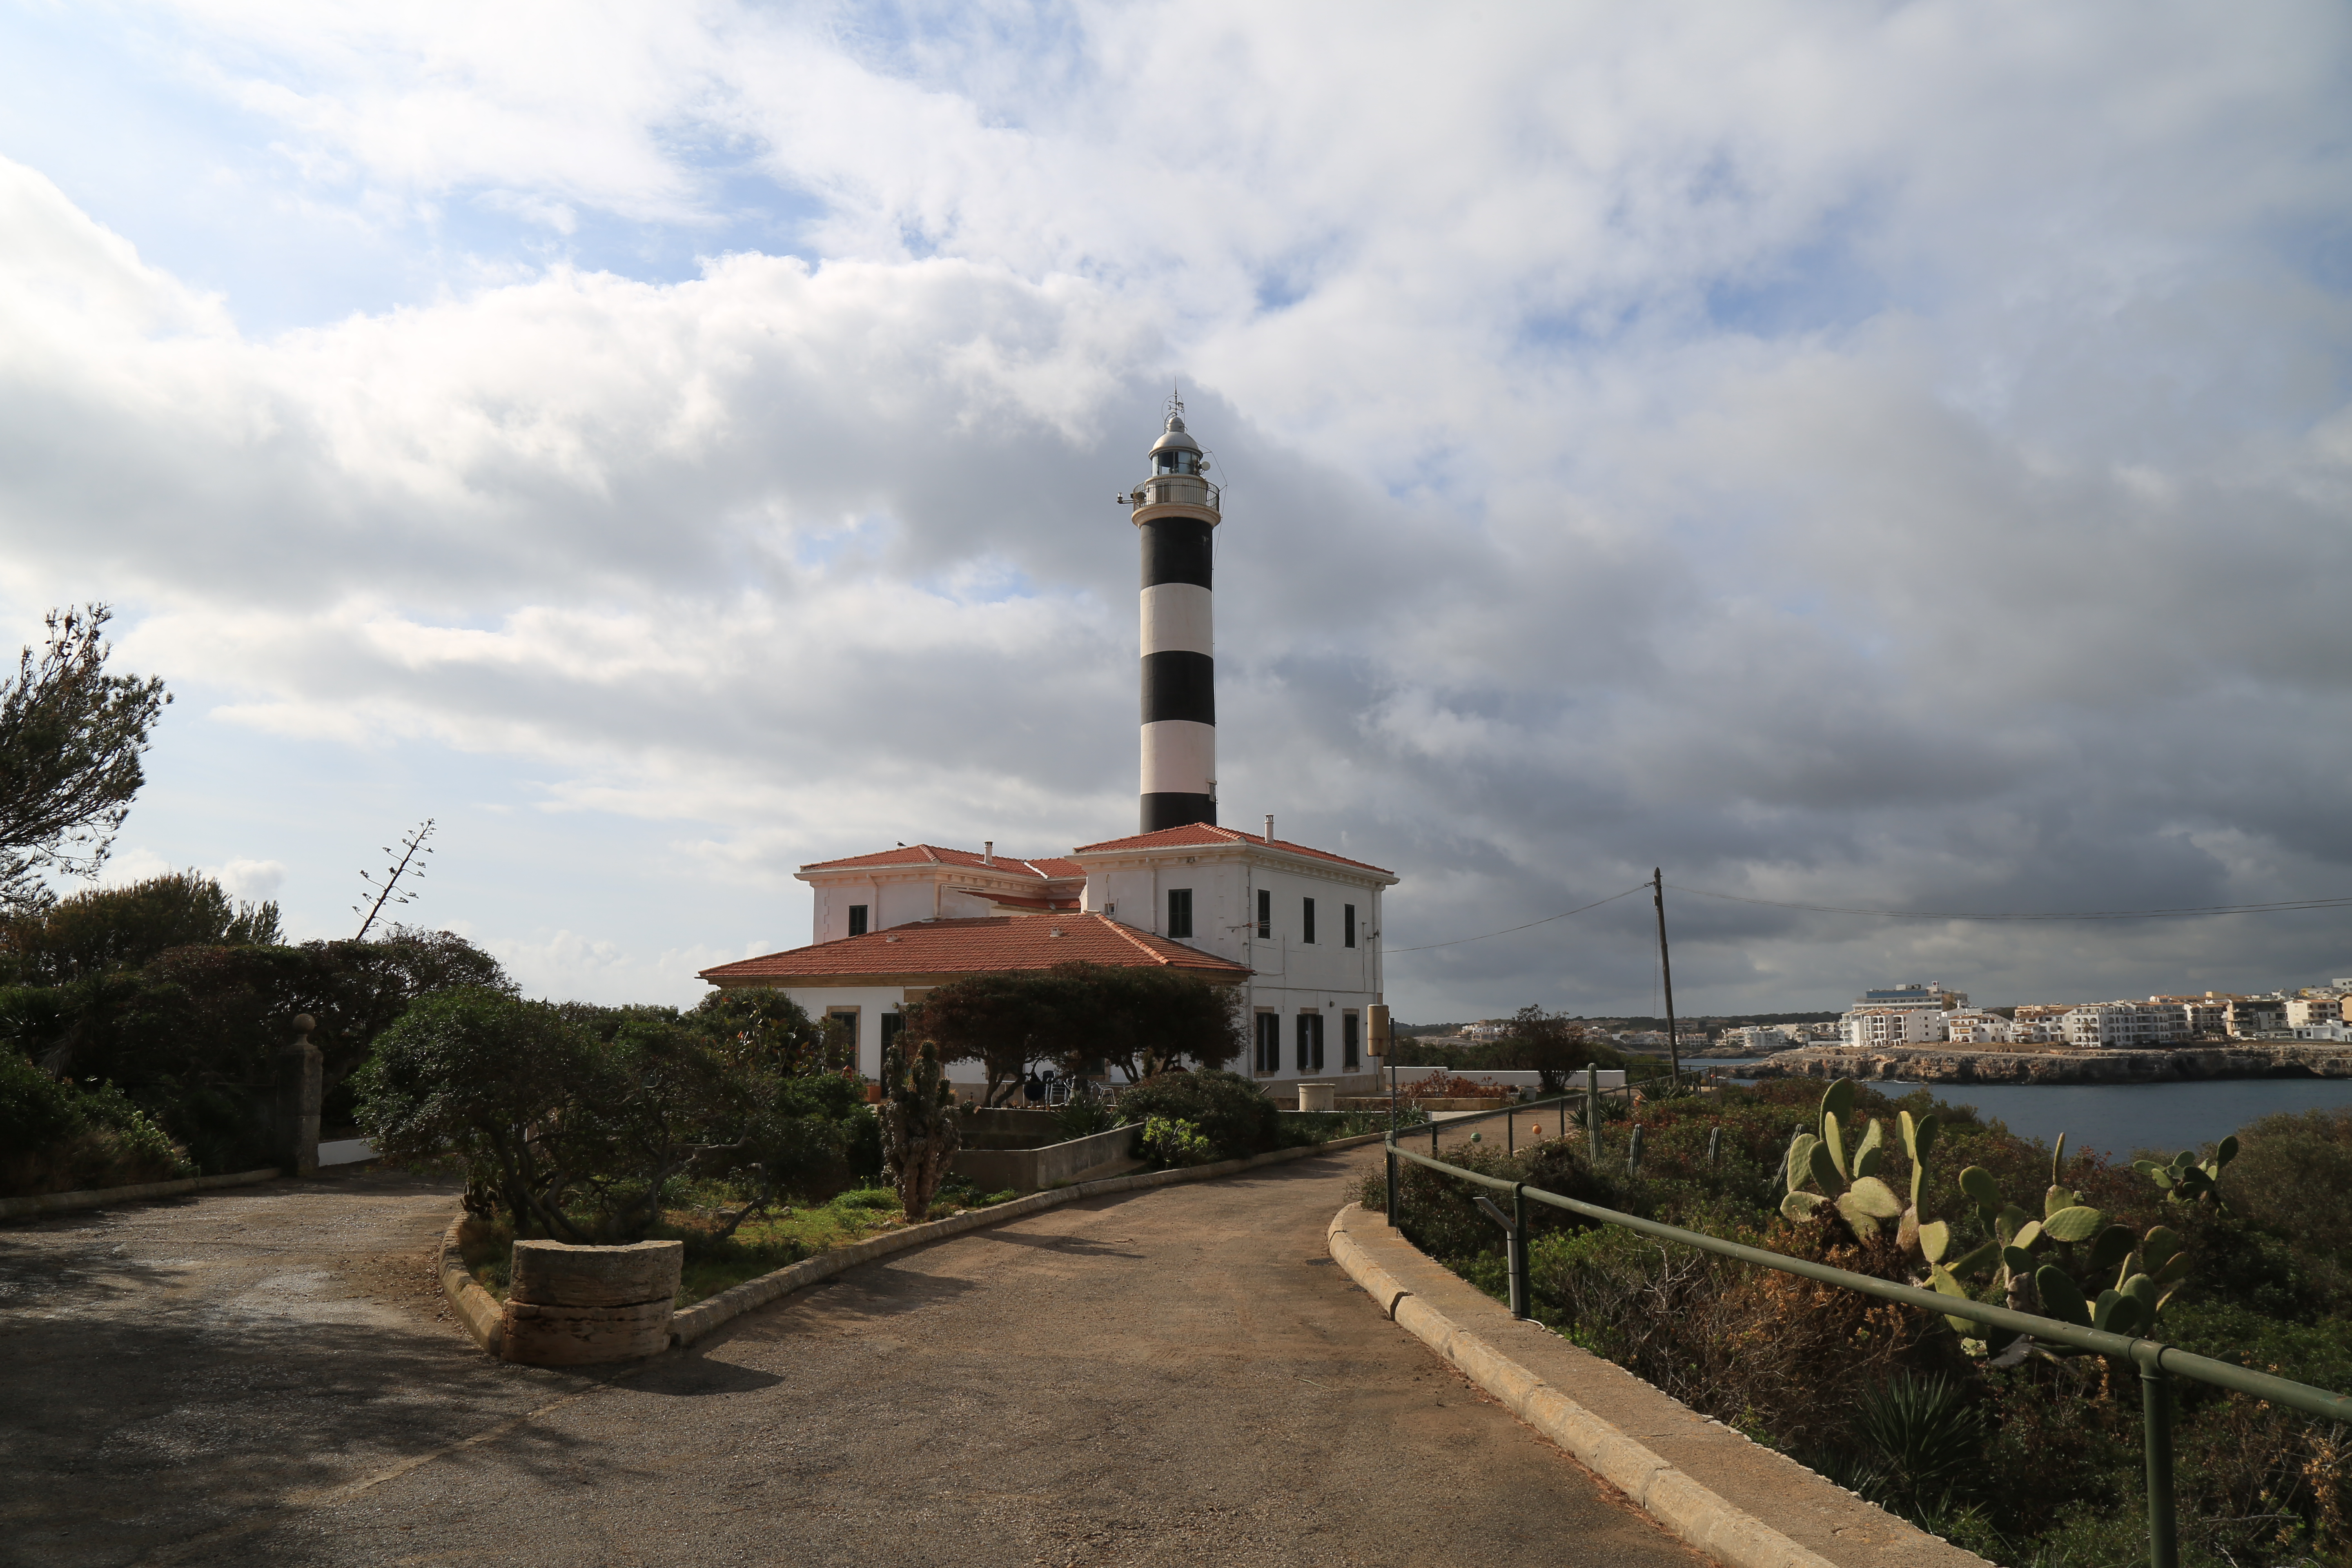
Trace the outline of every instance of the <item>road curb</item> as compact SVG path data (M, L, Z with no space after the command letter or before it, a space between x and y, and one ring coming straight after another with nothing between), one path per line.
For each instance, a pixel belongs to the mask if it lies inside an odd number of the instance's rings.
M735 1318L861 1263L1089 1197L1214 1178L1382 1141L1385 1132L1374 1132L1195 1167L1135 1173L1051 1189L835 1248L740 1284L674 1314L671 1326L671 1348L691 1344ZM458 1239L465 1215L451 1221L442 1242L439 1265L442 1288L455 1313L478 1345L494 1358L502 1354L502 1316L499 1305L479 1284L465 1262Z
M1721 1497L1618 1426L1546 1383L1405 1286L1349 1233L1351 1225L1377 1226L1388 1245L1407 1247L1414 1259L1440 1268L1388 1228L1385 1219L1350 1203L1337 1214L1326 1233L1331 1256L1398 1326L1412 1333L1533 1427L1626 1495L1677 1537L1727 1568L1839 1568L1837 1564ZM1979 1563L1982 1560L1920 1532L1921 1544L1933 1543L1937 1560L1953 1564ZM1673 1404L1668 1395L1651 1390L1661 1403Z
M277 1167L101 1189L0 1198L0 1221L110 1205L119 1203L163 1198L194 1193L257 1184L278 1178L282 1173Z
M440 1280L444 1293L462 1326L481 1350L495 1359L503 1359L503 1313L501 1306L476 1279L463 1256L459 1233L469 1216L460 1213L448 1226L442 1241L439 1261Z
M888 1233L844 1247L836 1248L740 1284L677 1313L672 1321L672 1346L687 1346L738 1316L862 1263L1086 1198L1210 1179L1383 1141L1385 1132L1375 1132L1201 1166L1129 1173L1040 1192L994 1205Z

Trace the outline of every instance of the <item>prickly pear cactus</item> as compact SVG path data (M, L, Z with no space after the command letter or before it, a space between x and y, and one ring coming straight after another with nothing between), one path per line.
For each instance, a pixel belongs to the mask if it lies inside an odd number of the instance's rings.
M2003 1199L1990 1173L1972 1165L1959 1174L1961 1192L1976 1205L1990 1238L1965 1257L1931 1269L1931 1284L1938 1292L1966 1299L1971 1295L1961 1278L1984 1272L2010 1307L2126 1336L2149 1333L2191 1267L2177 1232L2158 1225L2141 1237L2082 1203L2063 1182L2063 1136L2058 1140L2040 1220ZM2013 1339L1958 1318L1947 1318L1957 1331L1997 1352ZM2053 1356L2078 1353L2062 1347L2042 1346L2042 1353ZM2051 1257L2040 1255L2045 1244L2056 1244Z
M1816 1132L1800 1132L1792 1142L1784 1163L1785 1194L1780 1206L1784 1216L1799 1222L1814 1219L1831 1209L1843 1218L1858 1237L1874 1236L1881 1222L1902 1216L1905 1206L1876 1173L1884 1161L1884 1128L1872 1118L1857 1141L1850 1137L1855 1084L1849 1078L1832 1081L1823 1097ZM1821 1187L1820 1194L1803 1190L1808 1181Z
M913 1224L923 1220L961 1143L960 1120L951 1088L945 1079L935 1046L927 1040L911 1064L896 1042L886 1051L883 1076L886 1096L877 1109L885 1171L899 1196L906 1219Z
M2191 1151L2180 1151L2168 1165L2147 1160L2135 1161L2134 1165L2165 1194L2168 1202L2180 1205L2210 1200L2222 1214L2229 1212L2220 1194L2219 1183L2223 1168L2235 1158L2239 1149L2237 1138L2229 1135L2218 1144L2213 1156L2200 1163Z

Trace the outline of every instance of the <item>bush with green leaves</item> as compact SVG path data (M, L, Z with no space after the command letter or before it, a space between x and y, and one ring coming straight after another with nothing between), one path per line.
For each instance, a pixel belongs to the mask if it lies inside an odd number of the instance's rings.
M1156 1166L1179 1167L1204 1164L1216 1159L1216 1151L1199 1128L1188 1121L1154 1115L1146 1117L1142 1122L1138 1143L1145 1158Z
M60 984L0 986L0 1038L59 1077L111 1081L156 1121L205 1173L271 1163L265 1108L274 1091L275 1053L293 1038L293 1017L310 1014L324 1070L323 1125L342 1126L352 1116L349 1078L376 1038L418 996L467 985L507 986L496 960L452 933L397 928L375 942L310 942L299 947L202 945L172 947L137 967L89 971Z
M0 1195L104 1188L173 1179L193 1173L184 1156L157 1123L110 1083L79 1084L56 1079L15 1051L0 1047Z
M721 1234L793 1190L823 1184L840 1171L859 1086L836 1075L789 1077L775 1071L736 1033L714 1034L667 1007L604 1008L526 1002L500 991L475 987L420 999L382 1038L360 1077L362 1122L386 1157L407 1162L456 1157L469 1175L469 1207L507 1212L518 1231L575 1243L640 1240L658 1220L673 1185L687 1177L730 1184L741 1205Z
M1208 1142L1216 1159L1232 1159L1269 1152L1283 1145L1282 1114L1272 1100L1245 1077L1222 1070L1203 1068L1163 1073L1143 1080L1118 1095L1118 1110L1127 1120L1140 1122L1153 1116L1192 1123Z

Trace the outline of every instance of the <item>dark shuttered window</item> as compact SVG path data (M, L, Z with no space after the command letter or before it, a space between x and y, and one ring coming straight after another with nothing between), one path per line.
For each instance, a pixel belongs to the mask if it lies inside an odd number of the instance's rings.
M1302 1012L1297 1016L1296 1064L1297 1072L1322 1072L1324 1064L1324 1019L1320 1012Z
M1342 1013L1342 1069L1351 1073L1359 1069L1360 1063L1360 1016L1356 1012L1349 1011Z
M853 937L866 934L868 931L868 906L864 904L854 904L848 907L848 934Z
M1189 889L1172 889L1168 890L1167 921L1165 934L1172 938L1191 938L1193 933L1192 907L1192 890Z
M1261 939L1269 939L1272 935L1272 897L1269 889L1259 889L1256 894L1256 936Z
M1357 946L1357 929L1356 908L1353 904L1345 904L1343 908L1343 946L1350 948Z
M1311 898L1302 899L1302 926L1301 942L1307 944L1313 944L1316 941L1316 921L1315 900Z
M1260 1012L1255 1016L1256 1034L1255 1068L1260 1073L1279 1072L1281 1047L1278 1013Z

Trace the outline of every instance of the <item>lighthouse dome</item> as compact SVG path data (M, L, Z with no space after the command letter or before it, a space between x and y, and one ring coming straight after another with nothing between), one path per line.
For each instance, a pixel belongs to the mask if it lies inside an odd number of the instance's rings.
M1167 418L1165 433L1155 441L1150 450L1153 454L1173 450L1198 452L1202 449L1197 442L1187 431L1181 414L1171 414Z

